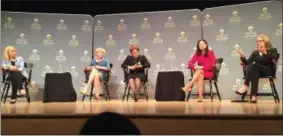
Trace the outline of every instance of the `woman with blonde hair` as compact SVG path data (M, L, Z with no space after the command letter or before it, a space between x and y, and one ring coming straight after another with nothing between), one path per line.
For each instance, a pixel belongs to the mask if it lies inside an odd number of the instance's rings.
M279 58L278 57L277 49L272 47L272 45L269 38L265 35L261 34L257 39L256 44L257 44L256 49L252 53L248 59L245 58L243 54L244 53L239 50L237 51L241 57L241 61L247 66L245 70L246 75L244 84L236 93L240 95L245 95L247 92L250 83L250 81L252 85L251 88L251 94L252 96L251 103L255 103L257 102L256 97L258 89L259 78L262 77L270 76L274 76L274 74L272 70L275 65L274 64L275 60Z
M84 88L81 92L84 95L90 95L89 92L89 88L93 82L94 85L95 95L95 97L98 101L99 99L99 95L101 87L101 81L105 81L106 79L106 72L109 72L110 70L110 63L106 58L105 60L104 55L106 51L102 48L97 48L95 51L95 59L90 62L90 66L85 69L90 70L91 70L91 73L90 73L88 82Z
M24 62L23 57L17 56L17 52L15 47L11 46L6 46L4 50L4 54L3 58L2 65L1 69L5 71L6 75L5 79L8 81L11 81L12 85L12 92L11 99L10 103L13 104L16 102L17 92L18 89L20 89L20 94L22 95L26 95L26 91L24 89L23 85L24 81L28 79L28 75L26 71L24 66Z

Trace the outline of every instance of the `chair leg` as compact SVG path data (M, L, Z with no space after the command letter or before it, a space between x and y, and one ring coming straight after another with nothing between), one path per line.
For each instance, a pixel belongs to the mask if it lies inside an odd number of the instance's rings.
M111 100L110 95L107 83L105 86L105 87L107 95L107 98L110 102Z
M272 95L274 99L275 103L277 103L277 100L276 95L274 90L273 81L270 77L269 79L270 87L271 87Z
M146 99L148 102L148 98L147 87L146 85L148 84L144 83L144 91Z
M83 94L82 101L83 102L86 96L84 95Z
M92 83L91 88L89 100L90 102L93 96L93 89L94 87Z
M30 102L30 96L29 89L26 85L25 87L26 91L26 97L29 104Z
M3 100L5 93L6 87L7 89L7 84L5 83L2 91L1 98L1 102Z
M7 86L7 90L6 88L4 99L4 103L5 103L8 96L8 93L10 88L10 84L8 82Z
M130 94L130 87L128 87L127 92L127 101L128 101Z
M125 84L124 92L122 97L122 101L124 101L127 91L128 85L128 83Z
M219 91L218 85L217 82L214 82L214 85L219 99L219 101L221 101L221 97Z
M212 87L212 81L210 79L209 84L210 92L211 102L213 102L213 98Z
M278 94L277 91L273 78L270 83L271 83L271 89L272 87L275 94L275 98L276 98L278 103L280 103L280 99Z

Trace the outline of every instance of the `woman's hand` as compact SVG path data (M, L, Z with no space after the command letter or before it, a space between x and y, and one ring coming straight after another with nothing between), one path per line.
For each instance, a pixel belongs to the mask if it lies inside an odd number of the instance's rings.
M17 71L18 70L17 67L13 66L9 69L12 71Z
M92 71L92 67L87 67L86 70L90 71L91 69Z
M240 50L236 50L236 52L241 56L239 57L244 57L244 55L242 51Z

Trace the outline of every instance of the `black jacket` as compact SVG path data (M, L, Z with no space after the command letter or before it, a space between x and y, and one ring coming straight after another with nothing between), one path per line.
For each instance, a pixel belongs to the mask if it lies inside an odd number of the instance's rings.
M128 66L134 66L136 64L140 63L142 66L142 68L129 71L131 72L129 73L144 73L144 68L150 68L150 64L146 57L143 55L139 55L136 59L132 56L129 55L129 57L128 55L122 64L121 67L125 69L127 69Z

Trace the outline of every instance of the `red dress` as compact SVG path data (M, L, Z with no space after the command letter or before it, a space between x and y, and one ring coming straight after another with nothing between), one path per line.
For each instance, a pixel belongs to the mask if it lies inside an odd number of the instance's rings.
M196 52L193 57L189 60L188 65L189 69L193 69L194 71L194 64L197 62L202 64L204 73L204 77L207 78L211 78L213 77L213 73L212 69L214 65L215 67L216 61L216 57L215 59L214 52L211 50L208 51L208 55L206 58L203 53L199 56L198 57Z

